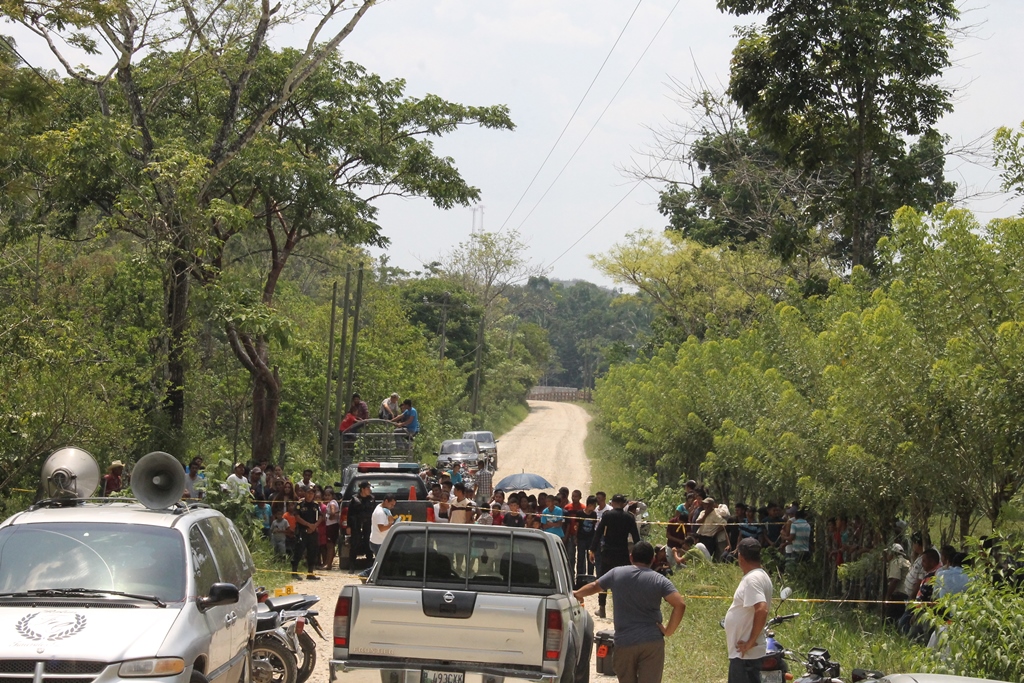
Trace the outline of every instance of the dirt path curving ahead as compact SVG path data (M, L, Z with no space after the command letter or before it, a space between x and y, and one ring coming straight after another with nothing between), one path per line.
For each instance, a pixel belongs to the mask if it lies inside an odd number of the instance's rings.
M507 475L522 472L534 473L544 476L553 486L553 490L566 485L570 490L579 489L586 495L589 491L590 481L590 466L584 450L584 444L590 415L581 407L574 404L544 401L529 401L530 412L527 418L500 439L498 446L498 470L494 478L495 484Z
M590 467L583 446L590 416L583 408L573 404L530 400L530 413L526 419L501 438L498 446L500 467L494 478L495 483L508 474L524 471L542 475L554 485L552 491L561 486L589 493ZM356 576L334 570L319 573L323 580L317 581L298 580L293 583L296 591L316 593L321 596L320 611L320 623L326 628L328 640L318 642L318 662L308 683L329 683L328 662L332 653L332 617L336 599L343 585L358 582ZM381 683L380 673L362 672L342 676L339 683ZM597 675L595 666L596 659L591 657L591 680L595 683L613 683L615 678ZM611 619L600 619L595 617L595 630L612 629ZM596 607L596 597L587 600L587 607Z

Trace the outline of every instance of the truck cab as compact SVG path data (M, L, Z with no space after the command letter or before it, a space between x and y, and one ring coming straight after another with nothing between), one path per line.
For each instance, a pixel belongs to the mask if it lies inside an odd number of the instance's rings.
M573 595L576 582L559 538L540 530L472 525L403 523L391 527L365 585L344 586L335 608L334 653L330 666L332 681L358 671L379 671L383 680L398 683L509 683L516 680L579 683L588 682L593 638L593 619Z

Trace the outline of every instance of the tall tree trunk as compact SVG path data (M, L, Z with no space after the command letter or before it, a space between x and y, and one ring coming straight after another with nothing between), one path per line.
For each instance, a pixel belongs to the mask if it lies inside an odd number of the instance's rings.
M171 265L169 280L166 284L166 302L165 321L169 334L168 359L168 383L165 399L165 407L169 420L171 429L179 434L183 426L185 406L185 390L187 363L186 356L188 340L188 310L190 294L190 265L182 259L177 259Z
M272 461L275 446L277 421L280 404L280 380L277 366L269 373L259 373L253 376L254 382L252 396L253 409L252 426L252 460L257 463L263 460Z
M252 337L236 328L233 322L229 321L226 326L229 343L237 358L249 372L253 380L252 400L253 416L251 428L251 453L253 461L272 460L276 434L277 419L280 405L281 383L277 366L269 368L269 343L265 337Z

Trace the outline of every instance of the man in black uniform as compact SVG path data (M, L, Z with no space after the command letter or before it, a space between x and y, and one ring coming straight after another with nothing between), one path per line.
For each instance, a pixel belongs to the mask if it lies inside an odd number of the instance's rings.
M350 544L350 566L352 570L356 570L356 558L361 555L365 555L371 563L373 558L369 543L371 528L371 519L376 503L370 483L366 481L359 482L358 490L349 503L347 521L351 533Z
M296 508L296 520L295 541L292 562L293 578L299 578L298 567L301 558L305 554L308 573L306 579L311 580L319 580L314 571L319 559L319 550L318 527L321 521L321 511L319 503L314 501L315 490L310 487L305 489L303 500L299 502Z
M629 539L638 544L640 538L635 517L623 509L627 501L625 495L617 494L611 498L612 509L603 514L594 534L590 550L590 560L596 561L599 578L614 567L630 565ZM602 592L598 595L599 605L598 616L602 618L606 617L606 593Z

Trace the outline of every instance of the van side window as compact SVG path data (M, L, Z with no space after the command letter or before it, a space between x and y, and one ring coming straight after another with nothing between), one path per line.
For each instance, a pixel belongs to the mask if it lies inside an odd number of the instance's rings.
M244 565L238 554L234 541L231 536L229 523L222 517L212 517L201 520L198 524L201 528L212 550L217 564L220 581L230 583L241 589L247 579Z
M210 589L218 580L218 574L216 565L211 551L198 526L194 525L189 532L189 539L193 578L197 597L208 595Z
M239 587L252 578L255 569L253 560L247 546L234 526L229 523L228 525L232 538L234 542L238 557L241 561L243 566L243 582Z

